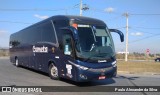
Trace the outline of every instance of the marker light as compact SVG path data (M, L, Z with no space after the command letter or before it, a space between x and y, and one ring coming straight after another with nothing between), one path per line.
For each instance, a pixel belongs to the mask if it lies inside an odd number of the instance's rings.
M112 61L112 66L115 67L118 65L116 63L118 62L114 61L113 63Z
M79 24L73 23L72 26L77 29L78 25Z

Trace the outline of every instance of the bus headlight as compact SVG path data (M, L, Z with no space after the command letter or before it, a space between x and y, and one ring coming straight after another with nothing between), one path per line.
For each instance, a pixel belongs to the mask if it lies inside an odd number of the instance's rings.
M81 69L84 70L88 70L90 68L87 68L87 67L76 64L70 61L68 61L68 62L76 67Z
M80 65L75 64L75 66L83 70L88 70L88 68Z
M112 61L112 66L115 67L118 65L116 63L118 62L114 61L113 63Z

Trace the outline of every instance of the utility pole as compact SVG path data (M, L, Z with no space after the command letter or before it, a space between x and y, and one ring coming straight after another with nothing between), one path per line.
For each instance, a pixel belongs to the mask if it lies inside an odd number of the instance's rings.
M80 16L82 16L82 0L80 0Z
M125 55L125 60L127 63L128 59L128 20L129 14L128 13L124 13L124 15L126 18L126 42Z

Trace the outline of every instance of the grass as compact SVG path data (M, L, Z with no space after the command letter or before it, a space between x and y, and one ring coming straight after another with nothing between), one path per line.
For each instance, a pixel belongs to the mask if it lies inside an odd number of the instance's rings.
M147 72L152 73L159 73L160 75L160 62L149 61L139 62L141 61L135 62L131 61L127 62L123 61L118 61L117 65L118 67L118 71L122 71L132 73L149 73Z
M7 50L3 49L0 49L0 57L9 56L9 50L5 49Z

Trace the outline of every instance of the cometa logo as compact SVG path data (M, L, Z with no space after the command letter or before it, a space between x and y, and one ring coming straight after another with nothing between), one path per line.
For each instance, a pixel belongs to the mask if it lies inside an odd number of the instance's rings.
M104 62L108 62L105 60L98 60L98 63Z
M33 52L46 53L48 52L48 47L42 46L44 47L37 47L33 46L32 51L33 49Z

